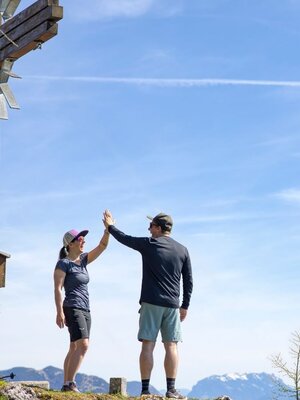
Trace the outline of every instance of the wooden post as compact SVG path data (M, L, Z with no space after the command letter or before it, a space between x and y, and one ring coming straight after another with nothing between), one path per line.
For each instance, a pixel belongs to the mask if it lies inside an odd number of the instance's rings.
M6 259L10 257L10 255L6 253L2 252L0 252L0 288L5 287L6 268Z
M110 378L109 393L110 394L120 394L123 396L127 396L127 382L126 378Z

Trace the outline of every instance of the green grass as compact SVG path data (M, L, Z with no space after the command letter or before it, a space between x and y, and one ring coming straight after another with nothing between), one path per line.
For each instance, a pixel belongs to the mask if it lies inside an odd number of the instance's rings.
M84 400L124 400L129 398L119 395L100 394L90 393L84 393L64 392L52 390L47 390L37 387L33 387L34 390L37 396L40 400L79 400L77 399Z
M34 388L35 392L36 392L37 396L40 400L79 400L77 399L84 400L123 400L128 399L122 396L115 396L104 394L85 393L63 392L51 390L46 390L38 388Z
M89 393L84 393L64 392L52 390L47 390L37 387L33 387L31 386L36 394L39 400L98 400L131 400L140 399L140 397L135 398L133 397L127 397L120 395L101 394ZM8 397L2 394L1 393L1 389L6 383L0 382L0 400L8 400ZM154 397L162 398L159 396L149 396L148 399L154 399Z
M140 397L127 397L120 395L101 394L89 393L84 393L64 392L52 390L47 390L37 387L32 387L36 394L39 400L100 400L140 400ZM164 396L154 395L147 396L143 396L143 400L161 400ZM0 400L8 400L8 397L2 394L1 393L1 388L7 384L6 382L0 382ZM188 399L191 400L199 400L197 399Z
M2 387L3 388L6 384L6 383L5 381L1 381L0 379L0 391ZM0 400L7 400L7 397L2 394L0 394Z

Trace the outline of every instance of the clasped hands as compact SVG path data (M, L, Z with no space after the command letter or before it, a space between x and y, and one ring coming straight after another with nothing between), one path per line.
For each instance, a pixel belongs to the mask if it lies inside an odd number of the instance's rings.
M114 225L115 223L115 221L110 211L106 209L103 214L103 218L102 220L104 224L107 230L110 225Z

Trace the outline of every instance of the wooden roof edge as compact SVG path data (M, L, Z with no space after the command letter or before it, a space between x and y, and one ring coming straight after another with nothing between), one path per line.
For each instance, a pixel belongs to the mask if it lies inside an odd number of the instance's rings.
M0 255L2 255L7 258L10 258L11 256L11 255L0 250Z

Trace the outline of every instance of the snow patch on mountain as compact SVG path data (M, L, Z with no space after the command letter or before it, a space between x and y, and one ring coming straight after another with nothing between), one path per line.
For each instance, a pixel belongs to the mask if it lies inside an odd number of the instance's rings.
M238 379L242 380L246 380L248 379L247 374L232 373L228 373L230 374L226 374L218 377L216 378L222 381L222 382L226 382L232 380L238 380Z
M214 375L199 381L193 386L192 390L188 395L188 397L201 399L214 398L224 396L228 396L235 400L268 400L274 397L275 394L278 394L278 400L281 400L280 395L278 392L278 383L284 384L279 378L272 374L262 373L235 373L237 372L220 375Z

